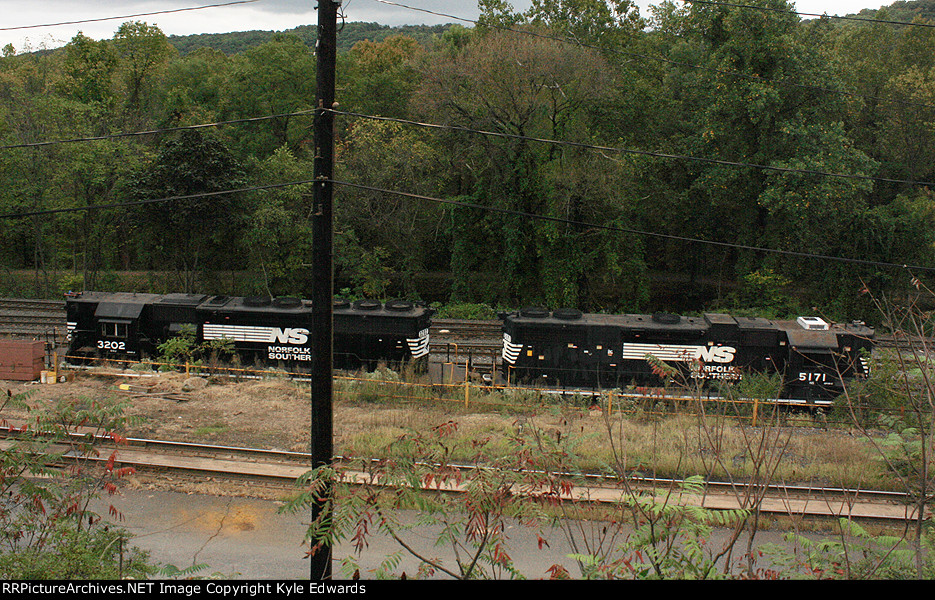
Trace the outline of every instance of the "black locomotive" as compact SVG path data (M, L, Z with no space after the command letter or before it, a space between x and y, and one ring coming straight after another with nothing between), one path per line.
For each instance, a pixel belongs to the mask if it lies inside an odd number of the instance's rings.
M69 360L96 358L120 360L140 360L158 355L158 346L173 337L180 335L186 327L194 329L196 343L225 339L232 340L234 351L244 364L278 366L290 371L309 371L314 350L310 336L312 317L311 302L297 298L239 297L173 293L164 295L127 293L81 292L66 295ZM432 310L407 301L335 301L333 308L334 338L334 367L342 369L373 369L378 363L397 364L412 360L427 361Z
M503 324L502 376L509 381L561 387L622 388L631 385L658 385L662 383L646 356L650 355L680 370L683 377L708 383L739 381L745 372L781 373L784 383L781 398L790 403L827 404L841 393L846 382L869 374L864 354L872 348L874 331L861 323L830 324L817 317L801 317L794 321L782 321L709 313L699 317L687 317L666 313L647 315L584 314L574 309L554 310L529 308L501 316Z

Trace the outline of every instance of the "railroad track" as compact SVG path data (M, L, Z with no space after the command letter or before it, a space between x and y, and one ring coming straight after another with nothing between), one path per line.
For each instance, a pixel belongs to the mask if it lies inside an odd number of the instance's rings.
M149 440L130 439L128 448L119 450L118 459L123 466L131 464L140 470L161 470L221 478L228 477L235 481L250 480L291 484L309 469L311 458L310 454ZM758 492L765 496L760 508L764 512L789 515L834 517L847 516L856 518L904 521L913 518L912 507L906 506L907 496L897 492L794 486L772 485ZM746 490L746 485L708 481L704 498L674 495L679 502L700 504L713 509L738 508ZM594 502L615 502L625 493L608 478L596 475L582 477L588 483L576 487L570 496ZM679 481L632 477L628 481L631 488L642 492L659 494L678 487ZM347 482L367 481L363 472L349 470L345 472ZM468 471L481 467L472 465L458 465L459 470ZM447 491L456 492L463 491L454 487ZM339 464L347 461L339 456Z
M64 301L8 298L0 300L0 337L5 337L17 339L42 339L61 343L64 339L67 332L65 306Z
M209 473L214 477L228 475L235 479L277 480L291 483L308 470L311 463L311 454L188 444L150 440L141 441L131 440L133 446L143 445L157 456L179 461L178 467L169 467L163 461L162 468ZM907 505L908 495L897 492L799 486L771 485L757 491L764 496L760 511L774 514L827 517L847 517L893 521L913 520L914 508ZM739 508L747 491L746 484L707 482L705 496L699 497L675 493L671 498L685 504L699 504L712 509L726 509ZM581 482L569 493L570 497L598 503L619 501L624 493L612 478L598 475L580 475L574 478ZM659 495L678 488L680 481L631 476L628 481L631 490ZM345 470L345 480L350 483L369 481L364 471ZM338 457L337 464L360 464L361 460ZM450 465L466 472L483 467L472 465ZM127 464L124 450L119 453L122 464ZM157 462L150 457L142 468ZM447 490L455 493L463 491L456 486Z
M634 476L627 477L627 492L623 491L616 478L595 474L559 474L578 483L568 497L599 503L619 501L624 494L634 491L659 496L670 494L669 501L700 505L713 509L733 509L741 507L744 496L763 496L761 511L775 514L828 517L846 517L895 521L905 521L913 518L913 510L905 493L873 490L853 490L837 488L781 485L764 486L751 491L744 483L706 482L704 496L682 494L677 491L681 482L677 480ZM171 476L186 475L196 480L224 480L290 487L310 468L311 455L306 453L137 438L128 438L125 444L115 447L120 466L131 466L141 473ZM375 461L371 459L353 459L338 456L337 463L347 465L346 480L351 483L366 481L363 470L355 471L350 466ZM108 460L110 452L106 451L87 459L102 462ZM452 465L465 472L484 467L468 464ZM16 433L0 429L0 437L13 437ZM68 444L60 444L57 451L68 451ZM458 492L463 490L453 487L447 491Z

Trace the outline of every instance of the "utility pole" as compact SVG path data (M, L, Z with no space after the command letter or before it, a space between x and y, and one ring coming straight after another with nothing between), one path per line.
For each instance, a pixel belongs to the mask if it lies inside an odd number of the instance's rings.
M334 117L332 112L335 90L337 11L342 0L318 0L318 29L316 49L317 97L314 125L314 142L315 148L313 206L313 297L312 335L314 343L311 378L311 453L313 469L332 465L333 455L333 201ZM323 545L310 558L310 577L313 582L331 579L333 547ZM328 486L321 499L313 503L312 518L314 522L333 509L333 487L329 481Z

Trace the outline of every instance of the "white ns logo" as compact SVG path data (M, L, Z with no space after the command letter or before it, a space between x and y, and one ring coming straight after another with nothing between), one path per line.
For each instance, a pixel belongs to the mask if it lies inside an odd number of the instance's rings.
M736 350L732 347L723 346L709 347L698 346L696 352L695 359L699 359L705 362L728 363L733 361Z
M283 344L303 345L307 343L309 331L303 328L288 328L284 329L276 328L272 328L269 343L277 342Z

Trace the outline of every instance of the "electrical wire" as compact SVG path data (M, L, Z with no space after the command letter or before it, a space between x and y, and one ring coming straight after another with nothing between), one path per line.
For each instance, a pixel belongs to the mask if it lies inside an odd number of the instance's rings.
M935 187L935 182L907 180L852 174L846 174L807 169L801 169L692 156L598 145L576 142L556 140L502 132L495 132L473 129L461 126L427 123L397 118L368 115L330 109L324 109L336 114L360 118L404 124L432 129L439 129L463 132L487 136L527 141L599 151L650 157L707 163L735 167L752 168L784 173L810 175L856 180L862 180L928 187Z
M626 149L471 129L466 127L435 124L326 109L334 113L351 117L388 121L423 127L467 132L487 136L516 139L610 152L617 152L651 157L694 161L740 167L756 168L782 172L916 185L935 186L935 183L834 173L815 170L797 169L638 150ZM935 268L905 265L759 247L622 228L544 216L525 212L434 198L340 181L331 183L372 191L422 199L435 202L510 214L523 217L637 235L753 251L882 267L931 271ZM294 185L311 184L313 180L291 182L156 199L95 205L96 206L41 210L0 215L0 219L28 217L100 209L120 208L251 191L266 190ZM189 129L196 129L231 124L260 121L285 116L312 114L313 110L289 113L180 127L75 139L0 146L0 149L36 147L58 144L147 135ZM383 0L376 1L438 15L443 14ZM477 22L448 15L442 15L466 21Z
M486 136L520 140L606 152L610 152L658 158L699 162L735 167L754 168L779 172L901 184L905 185L935 187L935 182L907 180L861 175L835 173L824 171L792 168L716 159L625 148L621 148L499 132L494 132L453 125L437 124L397 118L372 115L329 109L321 109L334 114L356 118L398 123L432 129L439 129L463 132ZM0 150L48 147L53 145L107 140L175 132L179 131L255 122L285 117L310 115L316 111L310 110L192 125L89 137L6 145L0 146Z
M8 27L0 27L0 31L8 31L49 27L80 24L113 20L134 18L139 17L182 12L222 7L259 2L260 0L238 0L230 2L193 7L174 9L132 14L128 15L106 17L53 23Z
M601 230L660 239L787 256L884 268L896 268L920 272L935 272L935 267L930 267L834 256L708 240L587 222L543 215L517 210L446 199L331 179L313 179L263 185L227 190L136 201L105 204L90 206L39 210L16 213L0 214L0 219L33 217L104 209L123 208L201 198L206 198L236 193L268 190L300 185L328 183L375 193L387 194L457 207L474 209L595 230Z
M321 109L334 114L355 118L397 123L430 129L456 131L490 137L534 142L611 153L627 154L639 156L704 163L743 168L752 168L785 173L890 183L912 186L935 187L935 182L920 181L879 177L867 175L847 174L810 169L802 169L684 155L673 154L628 148L622 148L500 132L487 131L460 126L422 122L399 118L370 115L332 109ZM60 144L87 142L149 135L235 124L258 122L275 118L294 116L305 116L315 113L314 109L295 112L193 125L91 137L28 143L0 146L0 150L4 150L45 147Z
M270 190L292 186L316 183L315 180L301 180L290 182L252 186L240 188L201 193L135 201L119 202L78 207L47 209L0 214L0 220L5 219L25 218L87 211L120 208L124 208L186 200L212 197L245 192Z
M5 145L0 145L0 150L5 150L42 147L63 144L76 143L135 137L189 130L217 127L225 125L258 122L278 118L311 115L315 113L314 109L256 117L251 117L207 123L149 130L68 139Z
M833 256L804 252L761 247L735 243L714 241L675 235L593 223L543 215L516 210L447 199L443 199L417 194L384 189L340 180L330 180L334 184L379 193L383 193L459 207L476 209L543 221L575 226L590 229L595 229L668 240L684 242L787 256L878 267L907 269L913 271L935 272L935 267L929 267Z
M919 27L935 28L935 23L925 22L912 22L896 21L872 18L857 17L822 14L800 12L796 11L788 11L793 14L805 16L863 22L888 24ZM750 5L729 3L710 0L680 0L691 4L703 4L766 11L785 13L787 10L783 9Z
M592 150L667 159L698 162L736 167L751 168L787 173L892 183L914 186L935 187L935 182L909 180L862 175L836 173L825 171L774 166L685 155L670 154L661 152L606 146L499 132L487 131L460 126L430 123L411 120L328 109L322 109L333 114L357 118L397 123L432 129L441 129L476 134L491 137L498 137ZM98 141L151 135L245 123L259 122L276 118L312 115L316 110L310 110L192 125L89 137L5 145L0 146L0 150L6 150L44 147L62 144Z
M919 102L900 100L862 94L800 83L786 79L769 79L753 74L747 74L674 60L664 57L626 51L614 48L606 48L584 43L578 40L549 35L533 31L513 28L495 24L490 24L486 26L503 31L566 43L599 51L642 60L652 61L683 68L705 71L760 83L789 86L815 92L827 93L864 100L870 100L883 104L935 109L935 105ZM379 3L478 25L479 21L471 19L411 6L388 0L372 0ZM912 25L911 23L897 22L904 25Z

